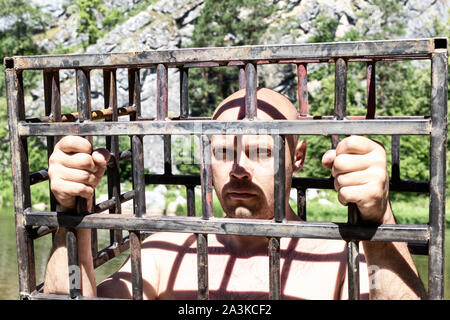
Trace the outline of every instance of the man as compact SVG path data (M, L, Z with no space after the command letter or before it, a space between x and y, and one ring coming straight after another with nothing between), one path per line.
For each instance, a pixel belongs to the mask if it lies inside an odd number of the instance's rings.
M242 218L273 219L274 174L272 150L274 142L270 136L219 136L212 137L212 168L214 188L227 217ZM339 201L343 204L356 203L361 213L361 222L395 224L388 197L389 185L384 148L376 142L360 136L352 136L342 140L335 150L329 150L322 156L322 163L334 176ZM281 278L283 299L348 299L345 241L334 240L281 238ZM264 237L212 235L208 236L209 289L211 299L268 299L269 286L268 239ZM145 299L197 299L196 238L193 234L156 233L147 238L142 245L143 294ZM382 299L413 299L426 297L424 288L405 243L363 242L361 247L362 259L360 276L362 298ZM102 149L92 152L90 143L79 137L65 137L56 146L50 160L49 173L52 191L63 208L74 208L76 195L90 199L104 172L109 153ZM131 264L129 258L118 271L96 287L90 245L90 230L77 229L79 243L78 251L83 295L97 295L106 297L131 298ZM65 228L59 228L46 272L44 291L50 293L68 293L67 266L67 252L65 246ZM259 89L257 93L258 103L257 118L261 120L284 119L297 120L296 108L285 97L271 90ZM213 119L222 121L243 119L245 90L240 90L223 101L214 112ZM296 136L286 138L286 178L302 168L306 152L306 143ZM288 177L286 181L286 219L299 220L288 204L291 181Z

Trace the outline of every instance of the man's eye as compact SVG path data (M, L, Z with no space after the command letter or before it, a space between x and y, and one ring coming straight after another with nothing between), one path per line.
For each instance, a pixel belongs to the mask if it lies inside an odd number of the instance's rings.
M260 161L269 159L271 156L271 150L270 148L262 147L253 147L255 148L250 148L248 152L248 157L253 160L256 161Z
M222 161L229 160L233 158L233 150L226 148L215 148L214 151L214 157L218 160Z
M258 157L264 157L262 158L266 157L270 157L271 155L271 150L267 148L258 148Z

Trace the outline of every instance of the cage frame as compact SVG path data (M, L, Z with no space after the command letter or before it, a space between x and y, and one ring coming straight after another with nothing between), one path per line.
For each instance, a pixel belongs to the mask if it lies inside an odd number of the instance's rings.
M207 234L259 235L269 238L270 284L269 299L280 299L280 237L302 237L345 240L348 244L349 299L359 299L358 241L412 241L411 251L429 255L428 295L430 299L444 299L444 251L448 65L447 37L426 39L365 41L283 45L264 45L218 48L201 48L101 54L83 54L7 57L4 61L10 135L20 299L89 299L70 286L70 295L50 295L42 293L42 284L36 285L33 241L61 227L68 228L68 244L69 265L78 261L75 227L93 229L94 267L98 266L128 249L131 254L133 299L142 299L142 271L140 251L145 232L189 232L197 235L198 279L198 299L209 299ZM333 189L333 180L320 178L294 178L292 187L297 190L299 215L305 222L286 221L284 209L284 170L277 170L275 177L275 217L273 221L219 218L212 217L212 195L210 157L209 134L249 134L267 126L271 128L280 153L276 154L275 169L283 165L284 135L294 134L331 136L335 147L338 135L361 134L392 135L392 177L390 181L390 191L430 192L429 223L415 225L405 224L370 226L358 224L356 206L349 205L348 223L306 222L306 188ZM33 211L31 207L30 185L47 180L49 175L45 169L30 174L27 153L27 137L46 136L49 156L60 136L69 135L90 136L108 136L107 144L112 154L108 167L109 200L96 205L91 214L81 201L77 212L59 214L55 199L51 194L51 210L47 212ZM376 117L375 66L380 61L419 60L431 60L431 87L430 116L414 116ZM240 88L246 88L246 121L218 121L189 117L188 88L189 69L216 66L238 67ZM296 65L300 119L296 120L253 121L256 113L257 66L271 63ZM335 63L335 104L333 116L311 117L308 112L307 67L311 63ZM399 173L400 135L430 135L430 181L403 181ZM145 188L146 184L181 184L186 186L188 201L187 217L151 217L145 215ZM177 134L200 135L202 158L200 175L172 175L170 136ZM346 115L346 96L347 62L359 61L367 64L367 113L365 117ZM43 70L46 117L26 118L22 73L27 70ZM141 116L139 69L156 67L157 80L156 119L146 119ZM164 175L144 175L143 139L144 135L164 135ZM62 68L76 70L78 113L61 115L59 72ZM180 117L168 119L168 68L178 68L180 72ZM94 69L103 69L105 110L91 110L89 72ZM129 107L117 108L116 71L119 67L128 69L129 91ZM130 158L133 166L133 190L121 195L118 162ZM97 251L96 228L111 229L111 246ZM195 217L194 188L197 184L201 186L202 208L201 217ZM120 152L118 142L119 135L131 136L131 149ZM121 204L134 199L134 215L121 215ZM130 115L131 124L117 121L121 115ZM129 236L124 238L119 230L129 230ZM109 214L97 213L109 209Z

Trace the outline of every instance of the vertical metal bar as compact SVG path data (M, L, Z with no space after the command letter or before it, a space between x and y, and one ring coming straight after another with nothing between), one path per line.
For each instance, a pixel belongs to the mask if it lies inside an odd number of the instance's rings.
M274 160L274 220L277 222L282 222L285 220L286 212L286 206L285 202L286 192L286 187L285 183L286 179L285 172L285 140L284 136L280 135L273 135L275 149Z
M280 238L271 237L273 238L269 238L269 298L271 300L281 300L281 287L280 264Z
M133 189L135 190L134 205L134 212L135 216L139 217L143 216L146 212L145 193L145 185L144 164L143 141L143 137L139 136L132 136L132 159L133 181Z
M78 122L83 123L91 120L91 101L90 78L89 70L85 69L76 69L76 86L77 100ZM76 284L81 284L81 273L76 271L72 278L70 275L75 268L78 268L78 248L75 230L68 228L66 238L66 243L69 260L68 259L69 277L69 281L70 297L75 298L81 294L80 288L76 288ZM76 204L76 209L77 213L92 212L92 208L88 208L87 204L88 204L87 200L81 197L77 197ZM88 141L92 144L92 137L87 137ZM96 238L92 239L96 241Z
M251 120L256 119L257 111L257 76L256 65L252 63L246 63L245 69L246 83L245 106L246 115L246 119Z
M163 120L168 118L168 80L167 67L163 64L158 64L156 71L157 79L157 111L156 115L157 120Z
M16 72L13 67L5 69L6 94L8 110L8 121L10 136L11 164L13 182L15 215L16 237L16 243L18 266L19 288L19 297L22 299L27 299L36 286L33 242L30 236L31 227L23 227L23 217L27 208L31 208L30 188L26 138L21 138L18 132L18 127L19 121L25 121L25 115L23 81L22 74Z
M307 79L307 65L306 63L302 63L297 65L297 87L299 103L299 115L302 117L307 116L309 112L308 96Z
M201 151L202 155L201 160L201 166L200 170L202 200L202 219L208 220L209 218L213 216L213 206L212 183L211 156L211 149L209 137L205 135L201 135L200 139L201 141Z
M67 228L66 239L66 243L68 258L68 267L69 289L70 296L73 300L81 295L81 282L79 269L78 258L78 250L76 232L74 228Z
M195 186L191 185L187 185L186 187L187 199L187 215L191 217L195 217Z
M247 83L246 76L245 67L241 66L239 66L239 73L238 77L239 81L239 89L243 89L246 88L246 81Z
M298 188L297 191L297 214L302 221L306 221L307 220L306 213L306 191L307 190Z
M143 284L142 271L141 248L141 236L139 231L132 230L129 234L130 248L131 269L132 273L132 292L134 300L143 300Z
M208 269L208 242L206 234L197 234L197 264L198 286L198 300L209 300L209 292Z
M342 120L346 118L347 73L347 61L342 58L337 58L335 65L335 102L334 117L338 120ZM348 283L348 292L350 300L358 300L360 296L359 275L359 242L355 240L351 240L347 242ZM356 204L352 203L348 203L348 224L357 224L358 210ZM333 148L335 148L339 142L339 136L333 136Z
M172 175L172 168L171 149L171 135L165 135L163 136L164 150L164 174L167 175Z
M430 198L429 221L431 229L430 233L429 252L428 294L430 299L444 299L444 275L445 211L446 164L447 121L447 103L448 73L448 55L446 49L442 50L437 49L432 55L431 64L431 111L432 127L430 141Z
M391 179L394 181L400 181L400 135L393 135L391 139Z
M136 106L136 111L134 115L130 115L130 120L133 121L139 119L141 116L141 95L140 97L141 92L140 75L140 70L135 68L129 68L128 71L129 98L129 106Z
M134 216L139 217L145 215L146 211L144 163L143 142L143 136L131 136L132 162L132 168L133 174L132 179L133 189L135 192L135 196L133 200L134 208ZM132 289L133 299L142 301L143 297L142 260L141 262L141 235L139 231L135 230L129 230L130 254L132 277ZM141 103L140 94L141 90L140 79L140 73L139 69L128 69L129 93L129 103L136 106L136 112L134 116L130 116L130 120L133 121L140 119L141 115Z
M190 69L181 67L179 68L180 76L180 119L187 119L189 116L189 96L188 92L189 82L189 70Z
M375 73L376 75L375 61L372 61L367 63L366 67L367 83L367 110L366 119L373 119L375 118L376 110L376 80Z
M121 207L120 196L121 192L120 187L120 172L119 155L120 151L119 146L119 136L106 136L106 148L110 151L110 155L114 165L107 168L108 194L108 198L115 198L115 207L109 210L110 213L121 214ZM117 97L116 70L115 69L109 70L103 70L104 94L104 109L108 108L112 110L112 114L111 119L106 119L105 121L118 122ZM123 236L121 230L110 230L110 244L118 244L122 242Z
M90 120L91 114L91 96L90 85L89 70L85 69L76 69L76 82L77 100L78 118L78 122L82 123ZM87 203L86 199L79 197L77 199L77 212L82 213L89 211L87 207ZM87 137L87 138L92 145L92 137Z
M286 198L286 191L285 160L285 137L281 135L273 135L275 153L274 154L274 221L280 223L286 222ZM269 240L269 299L274 300L279 300L281 297L281 287L280 264L280 238L271 237Z
M168 82L167 67L163 64L159 64L157 67L157 120L162 121L168 118ZM164 174L172 175L171 150L171 135L163 135L164 149Z
M55 71L44 71L44 88L45 110L46 116L51 117L53 122L57 122L61 121L61 107L60 92L59 71L57 70ZM54 147L61 137L57 136L55 137L47 137L47 151L48 159L53 152ZM56 211L57 202L51 190L49 190L50 198L50 207L51 211Z

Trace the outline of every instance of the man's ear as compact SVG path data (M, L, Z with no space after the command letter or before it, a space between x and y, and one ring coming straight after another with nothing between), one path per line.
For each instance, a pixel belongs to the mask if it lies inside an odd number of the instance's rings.
M306 147L307 149L306 141L302 140L301 141L297 143L297 145L295 149L293 163L293 173L295 173L302 169L304 162L306 154Z

